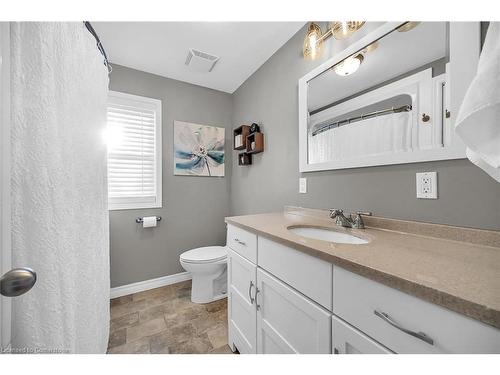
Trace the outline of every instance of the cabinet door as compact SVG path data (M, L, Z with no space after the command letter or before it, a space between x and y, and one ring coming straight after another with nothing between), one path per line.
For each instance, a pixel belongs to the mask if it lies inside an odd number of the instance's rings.
M333 354L388 354L392 352L353 327L334 316L332 316L332 336Z
M256 296L257 318L257 352L263 354L272 353L276 354L283 353L331 353L331 324L330 313L274 277L259 268L257 272L257 278L258 292Z
M250 262L232 250L228 249L228 342L231 347L236 346L240 353L256 353L256 311L254 299L256 291L256 265Z

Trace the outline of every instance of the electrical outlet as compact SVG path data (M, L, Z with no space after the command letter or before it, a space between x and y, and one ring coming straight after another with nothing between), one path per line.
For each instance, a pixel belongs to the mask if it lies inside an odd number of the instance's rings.
M303 193L303 194L307 193L307 179L305 178L299 178L299 193Z
M416 194L417 198L426 199L437 199L437 172L424 172L422 173L416 173Z

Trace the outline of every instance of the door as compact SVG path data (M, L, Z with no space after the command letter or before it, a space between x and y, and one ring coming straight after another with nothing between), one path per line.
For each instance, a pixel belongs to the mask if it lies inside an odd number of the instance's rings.
M340 319L332 315L332 336L333 354L388 354L392 353L391 351Z
M25 293L36 283L36 275L32 270L25 268L11 269L11 224L10 189L10 52L10 27L8 22L0 22L0 354L10 350L11 328L11 302L10 297L15 297Z
M255 299L257 311L257 352L263 354L297 353L312 354L331 353L331 314L326 310L263 270L259 268L257 272L257 293Z
M241 354L256 353L256 311L255 304L256 282L256 265L252 263L230 249L228 249L228 340L230 347L235 346Z
M0 22L0 129L0 236L0 277L10 269L10 183L10 130L9 126L10 114L9 92L10 80L9 72L10 68L9 64L10 56L9 57L10 44L9 23L5 22ZM11 308L11 304L9 299L0 295L0 353L10 346Z

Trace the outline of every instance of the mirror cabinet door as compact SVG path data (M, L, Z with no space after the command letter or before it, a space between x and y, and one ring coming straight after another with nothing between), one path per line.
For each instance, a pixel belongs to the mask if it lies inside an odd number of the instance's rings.
M477 52L472 41L461 46L458 52L451 42L456 25L449 22L409 22L383 26L371 33L352 44L347 53L340 53L304 77L299 82L299 115L301 147L301 171L332 169L458 158L465 156L463 146L455 142L451 119L450 71L456 58L472 55L471 65L477 64ZM470 73L468 77L452 79L473 79ZM465 25L472 31L471 25Z

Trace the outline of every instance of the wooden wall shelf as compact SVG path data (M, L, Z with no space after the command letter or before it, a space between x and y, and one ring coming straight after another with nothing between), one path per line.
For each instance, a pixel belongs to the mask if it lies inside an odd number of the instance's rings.
M246 125L242 125L237 128L233 130L233 146L234 150L245 150L247 147L247 138L249 134L250 130L250 126Z
M257 132L250 134L247 136L246 143L246 152L249 154L254 154L259 153L264 151L264 137L263 133Z
M243 152L245 153L239 153L238 156L238 165L242 166L251 165L252 163L252 154L250 154Z
M237 157L239 166L247 166L252 165L252 155L263 152L264 150L264 134L260 132L260 129L255 122L252 126L254 132L250 133L251 126L247 125L241 125L233 130L233 149L244 151L239 153Z

